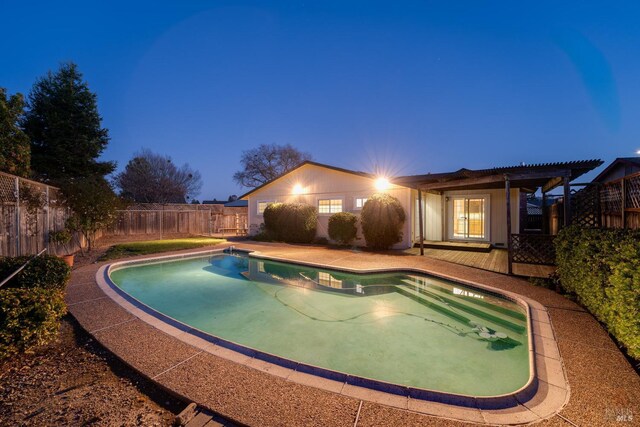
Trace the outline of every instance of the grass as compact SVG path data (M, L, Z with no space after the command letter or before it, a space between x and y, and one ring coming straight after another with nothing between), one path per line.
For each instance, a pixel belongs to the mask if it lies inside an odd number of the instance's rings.
M143 241L117 244L109 248L100 260L108 260L133 256L151 254L172 251L197 248L216 245L226 241L223 239L199 237L187 238L161 240Z

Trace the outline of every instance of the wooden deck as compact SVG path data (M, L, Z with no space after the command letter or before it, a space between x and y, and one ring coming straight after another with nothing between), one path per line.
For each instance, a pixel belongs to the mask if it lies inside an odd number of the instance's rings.
M476 252L465 250L439 249L424 248L424 255L429 257L454 263L505 274L507 274L508 268L508 254L506 249L493 249L489 252ZM540 277L545 278L555 271L555 267L551 266L513 263L513 271L515 275L530 277ZM419 254L419 248L412 248L405 251L415 255Z
M424 248L439 249L449 249L465 251L490 252L492 248L491 244L487 242L465 242L443 241L436 241L424 240ZM419 242L414 244L415 247L419 247Z

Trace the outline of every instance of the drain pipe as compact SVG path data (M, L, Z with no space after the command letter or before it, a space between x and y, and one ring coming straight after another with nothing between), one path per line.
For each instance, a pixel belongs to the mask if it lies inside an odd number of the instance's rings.
M15 276L19 273L34 259L38 257L43 253L46 252L48 248L45 248L26 262L19 268L9 276L0 283L0 288L8 282Z

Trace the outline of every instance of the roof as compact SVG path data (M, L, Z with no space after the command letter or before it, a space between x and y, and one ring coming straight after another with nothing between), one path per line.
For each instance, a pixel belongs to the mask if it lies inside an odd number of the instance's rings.
M510 177L513 186L523 188L534 189L545 185L547 191L561 184L561 180L554 179L565 175L573 180L597 167L603 164L603 160L586 160L511 166L474 170L463 168L453 172L405 176L391 180L395 184L418 188L435 190L456 187L469 189L474 188L494 188L503 187L505 175Z
M374 179L377 177L372 174L364 172L351 170L334 166L308 160L299 164L299 165L283 174L253 189L239 197L239 199L244 199L253 193L261 189L275 181L297 170L306 165L311 165L341 172L355 175L368 178Z
M611 164L610 164L599 174L591 182L599 182L609 174L613 169L619 165L634 166L640 168L640 157L622 157L614 159Z
M246 200L242 200L238 199L224 204L224 207L247 207L248 205L248 201Z

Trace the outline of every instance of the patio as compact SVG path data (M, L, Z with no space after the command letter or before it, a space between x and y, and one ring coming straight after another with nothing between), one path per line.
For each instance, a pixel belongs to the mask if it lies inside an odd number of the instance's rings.
M479 410L423 401L392 396L392 402L354 394L346 389L330 392L316 388L307 376L286 374L282 369L256 359L249 360L244 366L229 360L228 350L217 349L217 354L204 352L151 326L147 317L137 318L103 293L94 279L100 265L94 264L75 271L68 292L69 310L88 331L117 356L159 384L228 418L247 425L321 425L325 426L448 425L471 425L452 419L460 409L477 423L526 423L546 412L543 400L531 400L510 410ZM250 242L238 244L238 248L259 251L265 256L326 265L337 268L369 269L374 268L415 268L490 286L531 298L544 306L545 320L534 313L533 327L544 334L535 336L536 363L541 374L539 389L540 396L567 396L568 400L559 413L543 420L539 425L616 425L615 414L622 411L636 415L640 410L640 379L605 331L591 315L575 303L550 290L533 286L523 279L451 263L430 257L421 257L408 254L379 254L314 247ZM569 388L565 389L552 380L553 374L566 376ZM316 383L329 381L314 376ZM419 414L426 409L431 415ZM555 347L555 355L548 353Z

